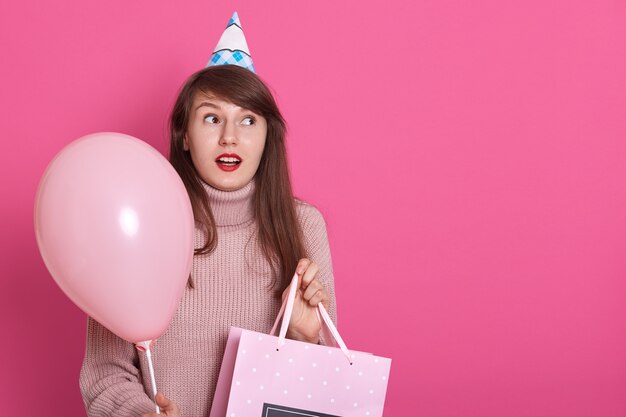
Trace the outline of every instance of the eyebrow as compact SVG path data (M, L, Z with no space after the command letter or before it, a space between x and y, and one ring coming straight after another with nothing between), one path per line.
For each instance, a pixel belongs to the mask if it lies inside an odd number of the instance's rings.
M202 107L211 107L216 109L220 109L221 108L217 105L213 103L209 102L202 102L196 107L195 111L196 111Z

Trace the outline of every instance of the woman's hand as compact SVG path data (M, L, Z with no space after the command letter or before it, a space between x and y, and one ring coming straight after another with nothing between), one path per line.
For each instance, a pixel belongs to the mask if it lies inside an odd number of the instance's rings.
M308 259L304 258L299 261L296 271L298 275L299 286L297 291L291 319L288 330L287 335L290 339L305 341L312 343L318 343L321 323L317 313L317 307L320 302L328 309L330 297L328 292L316 276L318 272L318 265ZM289 287L283 292L283 299L288 295Z
M161 393L157 393L156 400L157 405L161 408L161 414L151 413L147 413L142 415L141 417L182 417L178 406L167 398Z

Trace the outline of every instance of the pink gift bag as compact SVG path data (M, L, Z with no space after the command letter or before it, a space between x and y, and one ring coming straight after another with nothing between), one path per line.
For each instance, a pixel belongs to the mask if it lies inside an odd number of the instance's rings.
M233 327L230 331L213 402L210 417L293 417L382 416L391 360L366 353L348 350L323 306L319 304L319 314L323 320L324 339L332 336L340 347L332 347L285 339L297 288L297 276L293 277L289 295L285 300L270 335ZM278 338L273 335L283 312L284 316Z

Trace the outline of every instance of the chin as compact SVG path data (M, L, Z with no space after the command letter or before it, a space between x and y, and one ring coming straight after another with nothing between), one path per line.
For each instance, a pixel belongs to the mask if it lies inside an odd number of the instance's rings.
M213 181L207 181L208 184L217 189L223 191L236 191L246 186L250 181L230 181L226 182L220 181L217 182Z
M203 172L200 176L207 184L216 189L223 191L235 191L244 187L252 181L254 175L250 175L248 172L242 171L238 171L227 173L217 169L213 170L208 170L208 172Z

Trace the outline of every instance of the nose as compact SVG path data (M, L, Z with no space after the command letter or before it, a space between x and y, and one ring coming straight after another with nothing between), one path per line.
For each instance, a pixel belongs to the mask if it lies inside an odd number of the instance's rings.
M228 122L224 124L219 144L224 146L237 143L236 126L232 122Z

